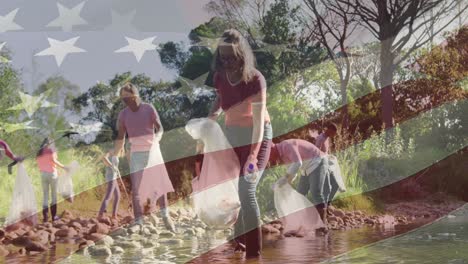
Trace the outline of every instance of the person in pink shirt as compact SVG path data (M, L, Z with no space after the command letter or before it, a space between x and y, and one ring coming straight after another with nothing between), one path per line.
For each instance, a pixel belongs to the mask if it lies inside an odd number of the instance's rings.
M337 127L333 124L331 123L326 126L326 130L318 136L315 140L315 145L322 151L327 154L329 153L330 147L330 139L334 137L335 136L337 132Z
M213 62L214 78L214 85L217 95L210 113L209 118L216 119L223 111L225 115L225 133L230 143L234 148L240 162L239 183L239 196L241 204L241 210L235 226L236 250L245 250L247 258L260 256L262 247L262 236L260 228L260 213L256 197L256 188L268 161L273 131L266 105L267 98L267 87L265 78L255 67L255 57L246 39L236 29L229 29L224 32L216 50Z
M47 137L43 142L36 156L36 161L40 171L41 175L41 181L43 192L43 214L44 222L48 222L49 200L49 190L51 195L51 202L50 209L51 213L52 221L58 220L57 213L57 184L58 176L57 167L62 168L60 169L68 170L68 168L58 161L57 153L53 143L50 137Z
M162 136L163 130L158 113L152 105L142 102L137 88L132 83L126 83L120 90L120 96L126 107L119 113L117 125L118 131L114 153L120 153L125 143L125 136L127 133L130 144L130 175L132 186L132 202L136 223L141 225L142 221L144 202L152 202L157 199L161 208L164 223L169 230L174 231L175 227L169 215L167 197L167 192L173 192L174 190L164 163L147 168L153 144L158 144Z
M315 145L322 151L326 154L328 155L330 151L330 139L331 139L336 136L337 131L337 127L333 123L329 123L326 127L326 130L318 136L315 140ZM330 192L327 203L329 207L330 206L332 201L339 189L339 186L336 180L335 174L334 176L332 172L328 175L327 180L329 183L331 189Z
M312 202L315 206L322 220L325 224L325 228L321 228L323 232L327 231L326 225L327 223L326 207L329 195L330 188L328 178L329 171L328 166L328 161L325 154L313 144L305 140L299 139L288 139L276 144L273 144L269 161L273 164L283 164L288 166L287 173L278 183L281 185L287 182L291 183L300 169L302 169L304 176L301 176L298 186L298 192L305 196L310 192L312 195Z

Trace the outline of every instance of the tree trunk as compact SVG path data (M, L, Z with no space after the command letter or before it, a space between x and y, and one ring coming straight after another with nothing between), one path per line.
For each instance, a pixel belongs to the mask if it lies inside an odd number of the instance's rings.
M348 107L347 88L347 81L343 80L341 80L340 83L340 88L342 100L342 124L342 129L347 129L349 126L349 118Z
M392 85L394 73L393 55L391 50L392 42L391 40L385 40L381 42L381 54L380 52L381 68L380 76L381 92L382 122L385 128L389 128L393 127L393 87Z

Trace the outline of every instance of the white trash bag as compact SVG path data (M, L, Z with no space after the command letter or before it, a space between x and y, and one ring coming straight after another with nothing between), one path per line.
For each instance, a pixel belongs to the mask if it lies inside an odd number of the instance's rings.
M305 197L292 188L290 184L287 183L281 186L277 183L273 184L274 196L274 203L279 217L283 219L283 223L285 227L284 231L295 231L307 233L321 227L325 227L314 205Z
M58 193L65 199L70 202L73 202L73 198L74 194L72 177L74 173L78 170L80 164L76 161L72 161L68 166L69 170L65 173L59 176L58 179L57 185Z
M204 147L204 156L200 176L192 181L194 209L197 214L202 221L212 228L226 228L232 226L237 220L240 209L240 202L238 192L238 182L240 169L240 165L237 156L217 123L207 118L189 120L186 126L186 130L194 139L203 141Z
M37 223L37 206L34 188L25 168L23 163L18 163L18 167L17 174L13 191L13 195L6 223L8 225L14 224L20 221L26 221L30 224L33 225Z
M237 220L240 208L240 204L236 187L237 179L216 185L200 192L196 193L192 196L194 205L194 210L200 219L211 228L216 229L221 229L232 226ZM192 182L194 186L197 185L199 181L196 179Z
M335 179L339 187L339 191L341 192L345 192L346 191L346 187L344 182L342 176L341 170L337 159L336 156L332 155L330 155L328 156L329 164L329 169L332 175Z

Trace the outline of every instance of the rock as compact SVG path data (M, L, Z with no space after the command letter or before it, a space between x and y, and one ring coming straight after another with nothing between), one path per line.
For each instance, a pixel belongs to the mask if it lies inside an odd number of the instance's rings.
M90 255L95 256L104 256L109 257L112 255L112 251L108 247L104 246L90 246L88 249Z
M115 246L111 248L112 253L115 254L121 254L125 252L125 251L122 247L116 246Z
M108 217L103 217L98 219L99 222L104 224L108 226L112 226L112 223L110 218Z
M141 253L144 257L145 256L152 255L150 256L154 255L154 250L151 248L145 248L141 250Z
M141 232L142 235L146 236L150 236L151 234L150 230L148 228L144 227Z
M30 241L25 247L26 250L29 251L33 251L42 252L48 250L48 247L38 242L34 241Z
M112 246L114 243L114 241L112 237L105 235L105 236L96 242L96 245L104 245L108 247Z
M267 224L268 225L263 225L261 228L263 233L267 234L272 233L280 233L280 230L279 230L275 228L271 225Z
M0 229L0 241L4 239L3 238L5 237L5 231L2 229Z
M130 223L135 219L131 216L127 216L123 218L121 222L123 223L121 224L128 224Z
M169 231L162 231L159 235L160 237L165 238L171 238L175 236L175 234Z
M153 226L158 226L159 222L159 218L154 214L150 214L149 218L149 222L153 224Z
M90 240L85 240L87 241L82 242L79 244L79 248L82 249L86 247L94 246L95 245L94 241Z
M190 218L186 216L181 216L183 217L179 218L179 222L186 223L188 224L191 223L191 219Z
M149 230L151 234L159 234L159 232L157 228L152 226L146 228L150 229Z
M55 236L62 237L66 237L71 238L79 234L78 233L74 228L68 228L66 229L62 229L58 230L55 234Z
M86 242L87 240L83 238L78 238L75 240L75 244L79 245L80 244Z
M119 241L121 242L117 242L116 245L118 246L126 249L127 248L133 248L133 249L137 248L141 248L143 246L137 241Z
M170 210L169 212L169 216L173 218L178 218L179 214L177 212Z
M142 245L143 245L143 247L147 248L158 247L159 245L159 243L153 240L149 239L148 239L144 241Z
M32 240L39 242L42 244L47 244L49 241L49 237L50 239L51 234L44 230L39 230L37 233L32 236L30 236Z
M74 218L72 213L68 210L64 210L61 215L61 218L64 219L72 219Z
M58 229L67 229L68 227L68 225L64 223L55 223L53 226L53 228Z
M11 240L11 244L12 244L17 247L23 247L27 245L32 240L28 237L22 236L21 237L17 237Z
M131 241L132 240L135 241L139 241L143 240L144 237L139 234L133 234L129 237Z
M9 255L10 252L2 245L0 245L0 257L4 257L8 255Z
M284 229L283 225L281 224L272 224L272 226L278 230L280 230L280 231Z
M203 236L206 232L204 228L198 227L194 230L196 230L196 235L199 236Z
M72 227L78 230L82 229L83 227L80 222L76 221L73 221L69 223L68 226L71 227Z
M304 237L304 234L300 232L299 232L296 230L292 230L288 231L285 233L284 234L285 237L296 237L300 238Z
M93 233L108 234L109 232L109 227L106 225L102 223L97 223L90 229L89 233Z
M337 209L333 211L333 215L338 217L342 218L347 215L345 213L345 212L340 209Z
M126 229L122 228L119 228L113 231L112 232L112 236L128 236L128 233Z
M134 225L128 228L128 230L127 230L129 234L136 234L141 232L141 226L137 224Z
M179 245L183 244L183 240L179 239L164 239L160 240L161 245L162 244L175 245Z
M188 236L194 236L196 235L196 231L192 229L189 229L185 230L184 234Z
M23 256L26 255L27 251L25 248L21 248L18 250L18 254Z
M281 220L273 220L275 221L271 221L270 224L279 224L283 225L283 224Z
M96 233L90 233L92 234L88 234L86 237L87 240L97 241L101 239L105 236L104 234Z
M27 232L25 229L21 228L17 230L16 229L15 234L19 237L20 237L26 234Z

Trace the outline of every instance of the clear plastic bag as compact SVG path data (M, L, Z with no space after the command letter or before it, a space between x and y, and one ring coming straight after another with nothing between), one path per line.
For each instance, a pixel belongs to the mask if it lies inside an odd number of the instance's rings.
M146 201L149 199L151 203L155 202L158 198L167 193L175 191L174 189L165 165L165 164L160 148L159 139L160 141L160 134L156 134L153 141L152 147L151 147L146 167L142 171L142 176L139 190L142 201Z
M216 228L221 229L232 226L237 220L240 207L236 185L238 181L236 180L231 180L211 187L194 194L193 195L194 210L202 221L211 228ZM192 183L195 189L200 184L200 179L195 179Z
M284 231L292 231L309 232L324 226L324 225L316 209L310 201L305 197L292 188L290 184L286 183L282 185L277 183L273 185L274 195L274 203L279 217L282 218L285 229Z
M17 174L13 191L13 195L7 219L6 220L6 224L9 225L16 223L20 221L26 221L30 224L33 225L37 223L37 206L34 188L25 168L22 163L18 163L18 167Z
M195 211L202 221L212 228L224 228L232 226L237 220L240 207L240 202L238 192L238 182L240 170L240 165L237 156L225 136L218 124L212 120L203 118L190 120L186 126L186 130L194 139L203 141L204 147L204 156L200 176L192 181L193 196L192 194Z
M58 192L63 198L70 202L73 202L73 198L74 194L72 177L74 173L78 170L79 166L78 162L77 161L73 161L68 166L69 170L65 173L64 174L59 176L57 184Z

